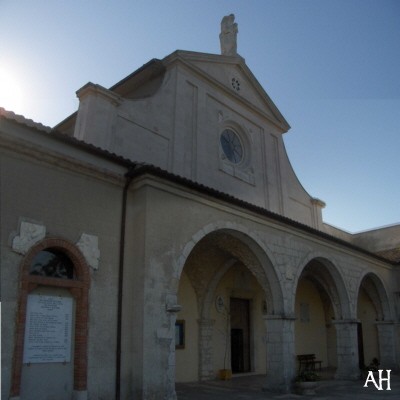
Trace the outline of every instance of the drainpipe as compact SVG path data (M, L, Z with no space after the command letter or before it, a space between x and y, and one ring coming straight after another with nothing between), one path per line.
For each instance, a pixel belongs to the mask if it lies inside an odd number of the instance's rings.
M117 320L117 338L116 361L116 372L115 395L116 400L120 400L121 367L122 327L122 311L123 289L124 256L125 248L125 239L126 217L127 196L129 187L133 179L133 172L137 165L132 165L125 175L125 184L123 189L121 218L120 229L119 265L118 288Z

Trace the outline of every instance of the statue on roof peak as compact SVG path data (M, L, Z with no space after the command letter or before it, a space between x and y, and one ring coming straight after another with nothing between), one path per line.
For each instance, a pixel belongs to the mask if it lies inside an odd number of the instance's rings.
M219 36L220 40L221 50L221 55L236 56L237 54L237 39L238 27L237 23L234 23L235 18L234 14L227 15L229 16L224 16L221 22L221 32Z

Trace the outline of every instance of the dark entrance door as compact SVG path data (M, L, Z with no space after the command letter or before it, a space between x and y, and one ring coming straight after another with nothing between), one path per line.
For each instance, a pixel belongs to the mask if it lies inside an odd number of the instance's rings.
M244 372L244 346L243 333L243 329L231 329L231 362L232 372L236 373L237 372Z
M230 301L230 311L231 315L230 319L231 325L231 367L233 373L241 373L251 371L250 356L250 301L245 299L231 298Z
M358 321L357 326L358 344L359 364L359 368L361 369L365 367L364 353L363 338L362 327L362 323Z

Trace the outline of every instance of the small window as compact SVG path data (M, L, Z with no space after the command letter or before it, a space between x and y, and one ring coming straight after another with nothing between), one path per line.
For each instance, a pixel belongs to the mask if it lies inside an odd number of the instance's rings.
M175 324L175 345L176 349L184 349L185 347L185 321L183 320L177 320Z
M67 279L74 279L74 269L72 261L63 253L57 250L53 249L45 249L47 250L40 251L34 258L30 266L30 274L35 275L54 278Z

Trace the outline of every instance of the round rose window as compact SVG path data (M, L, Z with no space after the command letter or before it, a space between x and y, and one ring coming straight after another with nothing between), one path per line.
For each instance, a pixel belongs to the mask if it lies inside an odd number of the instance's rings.
M240 140L237 134L233 130L229 129L225 129L222 133L220 139L222 149L225 155L230 162L237 164L241 162L243 158L243 148Z

